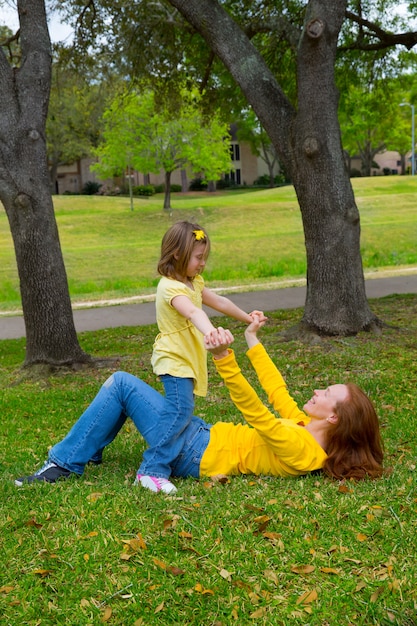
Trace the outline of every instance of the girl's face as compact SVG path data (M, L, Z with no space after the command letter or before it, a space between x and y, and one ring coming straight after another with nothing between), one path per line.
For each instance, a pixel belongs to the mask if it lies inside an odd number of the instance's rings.
M330 385L327 389L315 390L311 399L303 407L304 411L310 416L319 419L326 419L334 415L335 406L339 402L344 402L348 397L348 390L346 385L342 384Z
M206 251L206 244L203 242L196 242L193 249L187 268L187 278L193 279L196 275L202 273L206 263L207 254Z

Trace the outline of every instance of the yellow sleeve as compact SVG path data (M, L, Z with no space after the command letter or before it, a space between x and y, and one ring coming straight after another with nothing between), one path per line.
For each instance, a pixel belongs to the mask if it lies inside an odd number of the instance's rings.
M268 401L279 414L282 418L291 420L297 423L306 424L311 420L304 412L300 410L297 404L288 392L286 384L281 374L267 353L263 345L260 343L247 350L247 355L251 362L255 370L261 385L268 396Z
M274 453L283 461L295 469L309 470L312 462L317 460L317 452L325 456L324 452L313 438L302 426L298 426L291 420L277 418L262 402L255 391L244 377L235 359L233 351L229 349L229 356L219 360L214 360L216 367L228 388L231 398L248 423L252 425ZM288 393L285 384L281 388L283 400L278 402L285 410L287 405L294 402ZM298 411L302 418L306 418L305 413Z

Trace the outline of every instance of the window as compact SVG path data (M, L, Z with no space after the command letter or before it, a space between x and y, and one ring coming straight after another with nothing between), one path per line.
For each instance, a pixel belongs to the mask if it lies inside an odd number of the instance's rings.
M240 148L239 144L235 143L232 143L230 146L231 158L232 161L240 161Z

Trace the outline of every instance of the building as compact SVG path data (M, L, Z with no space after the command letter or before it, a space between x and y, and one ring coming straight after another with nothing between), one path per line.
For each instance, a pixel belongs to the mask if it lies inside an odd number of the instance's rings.
M248 142L238 142L236 135L236 131L232 126L231 133L231 141L230 145L233 168L224 175L224 179L236 185L252 185L260 176L269 175L267 164L260 158L253 154ZM91 182L105 185L109 188L126 183L120 179L103 181L99 179L96 173L91 171L90 167L94 161L90 158L84 158L71 164L59 166L57 171L56 194L77 194L82 192L86 184ZM163 185L165 181L164 173L154 174L145 174L134 171L131 175L133 186L151 184L155 186ZM175 170L171 176L171 184L182 185L182 174L180 170ZM189 184L193 176L188 174L187 179Z
M253 154L248 142L239 142L232 126L230 149L233 167L230 171L224 174L224 179L235 185L252 185L260 177L269 174L268 168L264 160ZM56 194L77 194L82 192L86 184L90 182L102 184L110 189L122 185L126 185L127 181L123 179L102 181L97 176L95 172L91 171L90 167L93 162L92 158L84 158L72 164L59 166L57 175L56 188ZM411 170L411 156L408 154L404 162L406 171L403 170L401 158L398 152L392 151L385 151L375 156L374 161L380 166L372 168L371 175L405 174ZM164 173L154 174L144 174L135 171L131 173L133 186L151 184L155 186L163 185L165 181ZM182 185L182 173L179 169L171 174L171 184ZM350 160L351 171L361 171L361 161L357 156ZM192 179L192 175L187 175L188 185Z

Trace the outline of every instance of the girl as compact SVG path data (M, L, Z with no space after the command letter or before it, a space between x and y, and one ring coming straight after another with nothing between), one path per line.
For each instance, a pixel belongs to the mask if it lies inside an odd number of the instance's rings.
M324 390L316 390L301 411L289 394L285 382L256 336L262 324L259 317L255 316L254 322L244 331L249 349L247 354L271 403L280 416L276 417L262 402L242 374L230 347L231 337L223 330L218 331L221 344L212 348L208 339L207 346L214 355L216 366L230 392L233 401L249 424L218 422L212 425L195 416L178 437L178 455L172 462L172 475L176 477L196 477L247 474L295 477L319 470L338 480L376 478L383 474L382 462L383 457L378 418L372 403L362 390L353 384L335 384ZM53 483L59 479L82 474L85 466L100 451L113 440L129 415L150 447L155 447L164 435L161 419L165 402L163 396L144 382L126 372L116 372L104 384L95 398L64 439L50 450L48 461L37 473L15 480L16 485L41 481Z
M203 304L243 322L250 324L255 313L265 319L262 313L256 311L249 315L225 297L216 294L207 288L201 275L210 250L210 243L207 233L198 225L183 220L172 226L163 237L158 271L161 276L156 295L156 315L159 332L153 348L152 363L154 372L162 381L165 392L165 403L160 419L161 438L146 450L137 475L137 482L155 492L173 493L177 489L169 480L172 464L180 452L181 441L180 436L192 419L194 407L194 395L205 396L207 392L207 357L204 340L214 346L218 345L218 332L202 308Z

